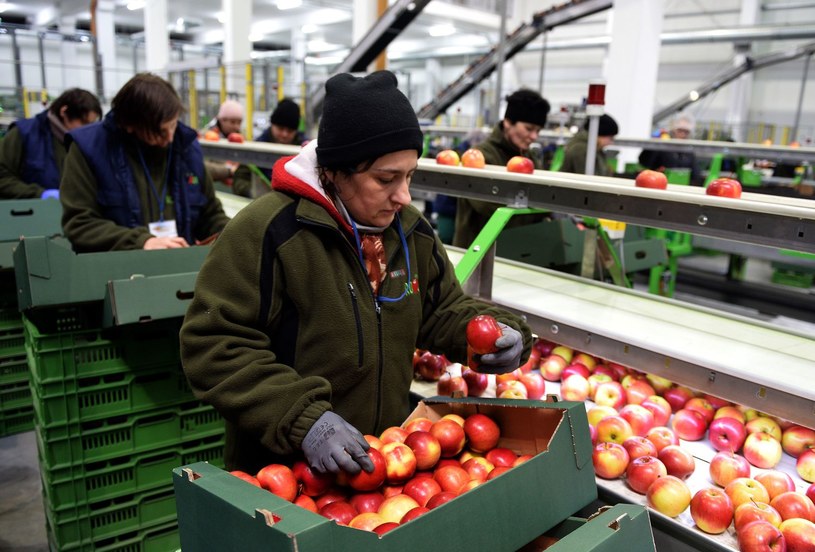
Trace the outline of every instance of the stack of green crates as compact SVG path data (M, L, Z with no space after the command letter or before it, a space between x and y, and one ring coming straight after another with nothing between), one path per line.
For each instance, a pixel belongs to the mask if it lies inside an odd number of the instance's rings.
M63 325L58 331L25 316L23 322L38 446L48 536L52 551L175 551L179 545L172 477L174 467L197 461L207 461L216 466L223 466L224 424L217 412L194 398L180 367L178 333L180 320L172 319L106 329L95 327L80 329L81 323Z
M0 437L32 430L34 426L34 413L29 385L29 378L24 341L23 320L17 308L13 271L0 271L0 345Z

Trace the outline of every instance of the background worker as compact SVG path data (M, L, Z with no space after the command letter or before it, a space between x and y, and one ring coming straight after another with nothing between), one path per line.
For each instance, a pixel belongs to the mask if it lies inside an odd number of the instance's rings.
M696 166L696 157L692 151L669 151L644 149L639 155L639 162L644 168L664 172L669 169L684 169L690 171L690 185L702 185L701 176ZM689 114L681 113L672 119L670 125L670 138L680 140L688 139L693 135L695 124L693 117Z
M91 92L77 88L72 88L62 93L46 110L32 118L17 120L0 143L0 199L58 198L60 181L66 154L65 135L68 131L96 121L102 116L102 109L98 100Z
M257 141L269 143L293 145L302 145L307 138L299 131L301 116L299 104L290 99L282 99L273 111L270 117L270 126L258 137ZM233 183L233 193L246 197L254 197L266 192L270 189L266 181L271 181L271 170L247 165L240 165L235 172ZM253 187L253 173L256 178L260 178L256 171L260 172L265 178L264 187Z
M497 124L488 138L475 147L483 153L487 164L496 165L504 165L514 156L522 156L530 158L538 169L542 169L541 161L529 153L531 144L537 140L539 133L545 125L550 108L550 104L536 92L526 89L521 89L507 97L507 105L503 119ZM457 204L453 245L461 247L469 247L478 234L501 204L478 200L458 198ZM531 214L513 216L506 227L515 227L544 220L545 215Z
M609 114L604 114L599 117L594 174L598 176L613 176L613 172L605 155L604 149L610 145L619 131L616 121ZM564 149L564 159L560 171L579 174L586 174L586 154L588 147L588 131L589 121L587 120L583 128L569 140Z
M133 77L121 88L112 101L112 109L101 122L78 129L69 134L69 146L61 186L64 232L77 252L135 249L160 249L186 247L220 232L228 220L214 192L211 178L205 167L196 131L178 121L184 106L170 83L153 74L141 73Z
M240 133L244 117L244 109L240 103L232 99L228 99L221 104L216 118L203 130L217 132L220 138L227 139L231 133ZM234 174L238 164L205 159L205 165L211 175L213 180L229 184Z
M297 156L280 158L274 165L272 191L249 204L227 225L199 271L194 295L180 333L182 364L195 395L214 406L227 421L225 467L253 473L271 462L287 463L303 453L311 467L323 472L373 470L363 434L377 434L408 416L413 354L417 347L446 354L451 361L467 362L466 324L477 313L493 314L502 325L504 335L496 341L497 352L481 356L482 370L500 374L517 368L532 348L531 331L519 317L464 295L442 244L427 220L411 203L409 187L423 147L422 133L410 102L398 89L395 74L381 70L361 78L344 73L329 78L317 140L309 142Z

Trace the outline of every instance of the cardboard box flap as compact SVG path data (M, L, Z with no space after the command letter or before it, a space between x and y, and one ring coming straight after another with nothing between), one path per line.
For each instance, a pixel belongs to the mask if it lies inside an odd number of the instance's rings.
M107 327L172 318L183 317L192 298L198 272L183 273L153 276L135 275L125 279L108 281L104 300L103 319L103 327Z

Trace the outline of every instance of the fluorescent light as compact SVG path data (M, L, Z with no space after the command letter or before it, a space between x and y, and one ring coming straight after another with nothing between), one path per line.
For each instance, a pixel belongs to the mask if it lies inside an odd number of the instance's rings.
M276 5L278 9L282 11L291 9L296 8L302 5L302 0L276 0Z
M139 10L144 8L147 0L130 0L126 6L128 10L133 11Z
M431 26L428 30L429 35L433 37L440 37L453 35L456 31L455 27L451 24L441 24L437 25Z
M251 42L258 42L262 40L264 36L263 34L254 32L249 34L248 39Z
M305 61L306 64L311 65L323 66L324 65L335 65L341 63L345 58L342 56L328 56L322 57L310 56L306 56Z
M304 24L301 28L301 32L304 34L310 34L315 32L318 30L318 26L316 24L310 23L306 23L308 24Z
M224 12L223 11L219 11L215 14L218 22L222 24L226 21Z
M694 90L690 90L689 97L690 101L694 102L698 100L699 99L699 95L698 91Z
M341 46L334 44L329 43L321 39L316 40L311 40L307 42L307 48L308 52L313 53L317 53L337 50Z

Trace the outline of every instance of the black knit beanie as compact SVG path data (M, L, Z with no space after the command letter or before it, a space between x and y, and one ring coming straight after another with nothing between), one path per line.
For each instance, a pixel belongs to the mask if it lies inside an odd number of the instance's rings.
M300 122L300 109L297 103L289 99L282 99L272 113L270 118L271 124L291 129L298 129Z
M515 92L506 98L507 102L507 107L505 113L504 118L514 123L519 122L525 122L537 125L542 127L545 126L550 107L549 103L537 93L532 90L527 89L523 89Z
M409 101L397 87L397 79L393 73L382 70L360 78L347 73L335 75L326 82L326 91L322 116L319 126L316 152L319 165L328 168L356 166L364 161L376 159L386 154L403 150L416 149L420 156L423 148L423 136L419 126L417 117Z
M611 136L616 136L619 131L617 123L612 117L607 114L602 114L599 119L598 132L598 136L602 136L606 137ZM589 124L589 119L587 119L584 125L584 129L588 130Z

